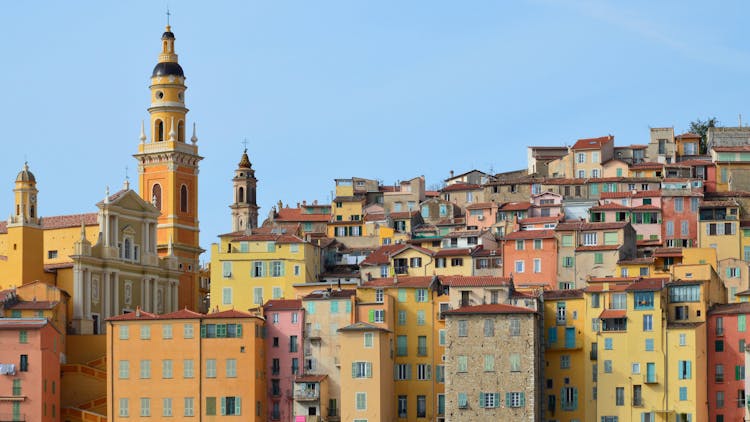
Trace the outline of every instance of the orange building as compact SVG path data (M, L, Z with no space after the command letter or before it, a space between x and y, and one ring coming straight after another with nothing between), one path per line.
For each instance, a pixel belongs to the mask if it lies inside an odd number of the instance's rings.
M150 137L142 130L138 152L134 156L139 162L139 191L142 198L155 206L161 211L156 232L146 236L156 236L158 255L167 256L172 250L178 261L178 267L181 272L179 279L179 308L199 309L200 300L199 287L199 256L203 251L199 245L198 208L198 164L202 157L198 155L197 138L194 127L189 144L186 137L186 117L188 110L185 106L185 76L174 48L175 37L168 25L161 39L162 50L151 77L151 105L148 109L150 116Z
M223 420L227 417L245 421L264 421L266 413L266 387L264 353L264 319L248 313L232 310L207 314L201 314L186 310L160 315L144 312L139 310L107 319L107 412L109 421L125 421L147 417L151 420L172 420L190 416L205 421Z
M545 284L555 289L557 285L557 243L554 230L525 230L507 234L503 239L503 256L504 260L503 271L505 277L512 277L517 286Z

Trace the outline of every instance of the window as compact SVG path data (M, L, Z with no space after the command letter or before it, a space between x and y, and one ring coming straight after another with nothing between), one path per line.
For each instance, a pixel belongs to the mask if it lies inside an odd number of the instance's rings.
M421 257L412 257L410 260L410 267L414 268L418 268L421 267Z
M297 342L298 337L295 335L291 336L290 335L289 350L290 353L294 353L298 352L298 340Z
M576 156L576 162L579 163L585 163L586 156L585 153L577 153Z
M409 380L411 377L411 364L396 364L394 371L394 377L396 381L405 380Z
M417 367L417 379L420 380L430 380L431 378L431 365L429 364L418 364Z
M367 408L367 396L365 392L356 392L355 395L356 410L366 410Z
M382 289L376 289L375 294L375 302L378 303L383 303L384 299L384 290Z
M466 393L458 393L457 401L458 407L458 408L463 409L468 407L468 401Z
M191 397L185 397L184 400L184 416L190 416L190 417L194 416L194 399Z
M228 397L223 397L220 399L221 409L221 415L241 415L241 398L237 397L230 396Z
M452 258L451 261L451 266L454 267L463 266L463 258Z
M151 376L151 361L149 360L141 360L140 363L140 378L143 379L149 379Z
M653 338L649 338L645 340L645 351L654 351L654 340Z
M226 360L226 377L229 378L235 378L237 375L237 360L232 358Z
M372 366L371 362L357 361L352 363L352 378L372 378Z
M569 256L565 256L567 257L563 257L562 264L563 267L565 268L569 268L573 267L574 262L574 258Z
M144 339L145 340L150 339L151 335L150 332L150 328L152 328L148 325L144 325L140 327L140 339Z
M427 356L427 337L425 336L418 336L418 348L417 355L420 356Z
M516 353L513 353L509 355L509 359L510 367L511 372L519 372L521 371L520 358L520 354Z
M725 396L723 391L717 391L716 394L716 407L719 408L723 408L725 403Z
M254 304L259 305L263 305L263 288L261 287L256 287L253 289L254 299Z
M746 396L745 395L745 390L738 390L737 408L743 408L745 405Z
M398 313L398 325L406 325L407 321L407 315L405 310L399 310Z
M522 392L507 392L506 395L506 406L516 408L525 406L525 394Z
M635 292L634 297L635 304L634 305L636 310L645 309L653 309L654 303L654 292Z
M216 397L206 397L205 407L206 411L206 415L216 415Z
M495 333L494 320L490 319L485 319L484 322L484 336L487 337L493 337Z
M459 320L458 323L458 336L461 337L467 337L468 335L468 321L464 320Z
M724 350L724 341L722 340L716 340L715 343L715 352L723 352Z
M624 387L616 387L616 406L624 406L625 397L624 392Z
M398 417L401 418L407 418L408 411L407 402L408 404L407 397L408 396L403 395L399 395L397 400L398 406Z
M232 288L230 287L223 287L222 290L222 304L227 305L231 305L232 303Z
M120 325L119 328L119 339L121 340L125 340L129 339L129 327L126 325Z
M556 324L559 325L565 325L567 321L566 320L566 303L564 302L557 302L556 307Z
M510 336L520 336L520 320L517 318L512 318L510 321Z
M534 273L541 273L541 259L537 258L533 259Z
M593 246L597 245L597 233L593 232L594 233L584 233L583 236L583 242L584 246Z
M611 309L627 309L627 294L625 293L615 293L611 296L612 300Z
M120 360L119 363L118 367L119 371L119 379L128 379L129 377L129 361L125 360Z
M612 361L610 360L605 360L604 363L604 373L612 373Z
M26 354L21 354L20 356L19 371L22 372L27 372L28 370L28 355Z
M206 378L216 378L216 360L214 359L206 359Z
M611 338L605 338L605 343L604 349L607 350L613 350L613 339Z
M264 277L265 275L265 263L260 261L253 261L252 264L252 277Z
M691 371L691 361L682 360L678 360L678 379L691 379L692 376Z
M561 397L561 409L571 411L577 409L578 401L578 395L577 388L573 387L563 387L560 397Z
M570 368L571 360L571 356L569 355L561 355L560 358L560 368L563 369L568 369Z
M120 398L119 401L119 416L122 417L129 417L129 399L127 398Z
M515 249L520 251L525 249L525 241L523 240L516 240L515 245Z
M700 285L690 285L688 286L673 286L669 288L670 302L698 302L700 298Z
M719 383L724 382L724 366L721 364L716 364L715 367L715 382Z
M523 273L524 271L524 261L522 260L517 260L519 261L515 261L515 272L518 273Z
M744 380L745 378L745 369L744 365L738 365L736 366L735 367L735 380Z
M653 331L653 315L649 314L645 314L644 316L643 314L643 331Z
M479 403L480 407L485 408L494 408L499 407L499 393L492 393L480 392L480 398Z
M162 415L165 416L170 417L168 416L173 416L172 409L172 399L170 398L163 398L162 403Z
M21 396L22 392L21 379L13 379L12 386L12 395L15 396Z
M141 398L140 401L140 416L147 417L151 415L150 406L150 398Z
M183 362L183 377L186 378L193 378L194 374L194 361L191 359L184 359Z
M415 294L416 298L416 302L427 302L427 289L425 289L419 288L421 289L416 289Z
M407 336L405 335L401 335L397 336L397 356L407 356L408 354L408 349Z
M373 343L374 335L375 334L367 332L369 333L364 333L364 347L367 348L371 348L373 347Z
M222 262L222 274L224 278L228 278L232 276L232 262L228 262L224 261L226 262Z
M467 356L461 355L457 357L457 372L467 372L468 366L468 360Z

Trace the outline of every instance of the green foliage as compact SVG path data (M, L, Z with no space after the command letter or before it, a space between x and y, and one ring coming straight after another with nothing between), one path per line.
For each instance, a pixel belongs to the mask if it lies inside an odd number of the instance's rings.
M710 117L705 120L697 119L690 123L689 132L697 134L701 136L700 145L700 154L706 154L707 150L707 133L709 128L716 127L719 123L716 117Z

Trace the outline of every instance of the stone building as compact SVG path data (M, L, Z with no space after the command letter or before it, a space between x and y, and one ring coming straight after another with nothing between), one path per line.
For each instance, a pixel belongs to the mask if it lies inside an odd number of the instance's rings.
M445 377L446 419L452 421L507 420L526 421L542 421L541 404L542 350L539 313L532 309L505 304L496 303L462 307L443 312L446 322Z

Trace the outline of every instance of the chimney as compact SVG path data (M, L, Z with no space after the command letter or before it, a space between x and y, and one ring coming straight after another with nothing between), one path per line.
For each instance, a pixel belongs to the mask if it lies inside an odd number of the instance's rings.
M450 178L453 178L454 176L454 170L450 170L449 175L450 173Z
M140 306L138 306L135 313L137 318L140 318L141 314L141 311Z

